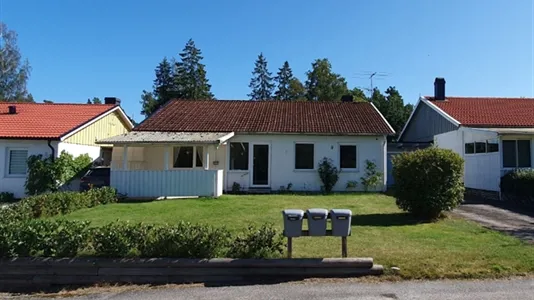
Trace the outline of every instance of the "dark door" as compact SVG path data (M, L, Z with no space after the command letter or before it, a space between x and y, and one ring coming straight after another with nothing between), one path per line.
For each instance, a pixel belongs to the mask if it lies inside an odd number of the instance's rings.
M253 145L253 185L269 185L269 145Z

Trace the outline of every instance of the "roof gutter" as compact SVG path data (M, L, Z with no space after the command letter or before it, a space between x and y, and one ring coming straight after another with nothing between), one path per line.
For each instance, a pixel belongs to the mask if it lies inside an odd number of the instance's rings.
M50 140L47 140L47 144L48 146L51 150L51 158L53 162L55 159L55 150L53 146L51 144L52 140L48 139Z

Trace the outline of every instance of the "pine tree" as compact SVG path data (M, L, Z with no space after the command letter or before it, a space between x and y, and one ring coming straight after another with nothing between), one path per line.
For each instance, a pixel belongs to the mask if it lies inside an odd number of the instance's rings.
M20 102L34 102L33 97L27 92L27 81L30 75L31 68L27 60L22 61L18 46L17 45L17 34L13 30L9 30L5 24L0 22L0 100Z
M261 52L255 63L255 67L252 73L253 77L251 79L249 86L251 89L251 93L247 95L249 96L251 100L271 100L274 87L272 75L268 70L266 59Z
M196 47L194 42L191 38L186 44L185 47L180 55L181 61L176 63L174 81L177 91L178 96L182 99L212 99L215 97L211 92L211 86L206 76L205 65L201 63L203 57L200 49Z
M349 93L346 80L338 74L332 72L332 68L329 60L325 58L326 59L317 59L312 64L312 69L306 73L307 75L307 80L305 84L307 92L306 98L311 101L340 101L342 96Z
M142 113L146 116L148 116L170 100L179 97L176 87L175 80L175 74L172 60L171 62L165 57L158 65L155 70L155 78L153 82L153 91L151 92L144 91L141 97Z
M291 82L294 77L291 69L288 62L286 60L283 65L279 70L274 80L277 84L277 89L275 93L275 100L297 100L294 98L292 98L291 91Z

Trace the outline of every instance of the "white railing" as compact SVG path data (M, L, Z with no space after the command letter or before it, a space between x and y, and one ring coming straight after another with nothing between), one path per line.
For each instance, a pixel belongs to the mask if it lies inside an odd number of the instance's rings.
M118 190L118 192L132 198L151 198L166 197L189 196L210 196L217 197L222 194L223 174L223 170L163 170L159 171L153 170L111 170L110 185Z

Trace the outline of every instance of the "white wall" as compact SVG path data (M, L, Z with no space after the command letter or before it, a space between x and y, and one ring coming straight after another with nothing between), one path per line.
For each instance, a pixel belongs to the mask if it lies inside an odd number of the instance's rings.
M74 144L64 142L60 142L58 146L57 156L58 155L63 151L65 151L70 154L76 157L80 155L87 154L91 157L93 161L100 157L100 146L90 146L86 145Z
M357 157L358 171L341 171L339 180L333 190L338 191L346 191L346 185L348 181L358 181L357 190L362 190L360 179L364 174L366 160L375 161L378 170L384 174L382 184L377 190L383 190L387 176L386 163L386 140L384 136L325 136L303 135L236 135L228 142L270 143L270 186L272 190L277 190L282 186L286 186L291 182L295 191L320 191L321 185L317 170L294 170L295 150L295 142L314 143L314 165L316 169L318 164L325 156L331 159L339 169L339 143L353 143L357 145ZM249 171L243 171L227 170L225 181L226 190L231 190L234 182L239 183L243 189L248 189L252 180L252 164L249 159ZM249 145L249 154L251 157L252 145ZM229 157L229 151L226 151L226 163Z
M15 197L20 198L25 197L25 190L24 186L26 179L26 175L18 176L8 175L8 150L12 148L20 148L28 150L28 156L41 154L45 156L50 155L52 151L45 140L0 140L0 192L9 192L14 193ZM58 142L51 142L52 145L56 151L57 155Z
M437 147L446 149L450 149L462 156L465 162L464 167L464 183L467 188L495 191L499 191L500 176L501 162L500 163L501 147L497 153L465 154L464 148L465 143L478 142L482 142L493 139L497 139L499 135L493 132L470 128L462 127L458 130L437 135L434 140Z

